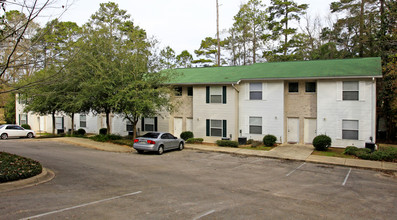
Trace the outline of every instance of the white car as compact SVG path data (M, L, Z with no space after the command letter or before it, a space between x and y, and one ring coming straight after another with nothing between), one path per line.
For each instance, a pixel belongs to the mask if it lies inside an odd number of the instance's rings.
M35 133L33 130L25 129L18 125L8 124L4 124L6 125L0 125L0 138L2 139L6 139L9 137L24 137L31 138L35 137Z

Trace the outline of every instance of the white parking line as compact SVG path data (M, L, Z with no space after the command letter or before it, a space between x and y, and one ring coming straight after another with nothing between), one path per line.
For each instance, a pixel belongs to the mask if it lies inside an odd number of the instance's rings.
M210 210L212 211L209 211L193 219L193 220L197 220L203 217L211 214L215 212L215 210Z
M114 197L105 199L92 202L79 205L71 207L58 210L45 213L33 216L27 217L19 220L25 220L37 218L49 215L66 211L70 210L87 206L91 205L108 201L117 199L134 195L141 193L143 192L141 191L136 192L127 194L126 194L119 196Z
M304 165L307 164L305 162L298 167L289 173L285 175L288 176L295 172L295 171L299 169Z
M352 169L350 167L349 171L346 176L343 183L342 182L342 186L345 186L346 183L350 174Z

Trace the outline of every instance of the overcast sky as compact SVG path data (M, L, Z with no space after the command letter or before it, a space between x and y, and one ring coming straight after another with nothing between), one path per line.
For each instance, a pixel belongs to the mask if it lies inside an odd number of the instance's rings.
M177 54L186 49L193 54L194 50L199 48L201 40L208 36L215 37L216 31L216 0L112 0L118 4L120 8L126 10L133 20L135 24L146 30L149 36L153 36L161 42L161 47L170 46L174 49ZM74 0L74 2L62 17L62 21L72 21L81 25L87 22L90 16L98 10L100 3L110 2L105 0ZM219 0L220 8L220 30L225 30L231 27L233 23L233 17L238 11L241 4L247 2L247 0ZM309 4L309 8L308 13L313 17L317 15L325 18L329 13L329 5L333 0L295 0L300 4L304 3ZM268 6L271 0L262 0ZM41 19L41 23L45 23L45 19ZM57 0L60 2L65 1Z

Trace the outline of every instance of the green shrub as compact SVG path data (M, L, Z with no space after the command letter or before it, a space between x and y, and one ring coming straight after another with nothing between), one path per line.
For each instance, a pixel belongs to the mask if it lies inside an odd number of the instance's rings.
M358 148L354 146L349 146L345 148L344 153L344 154L349 155L355 155L356 151L360 148Z
M326 135L319 135L313 139L313 146L314 146L316 150L321 151L325 151L330 147L332 142L331 138Z
M254 139L251 143L251 147L252 147L254 148L259 146L263 143L259 141L254 141Z
M102 128L99 130L99 134L106 135L107 133L107 128Z
M356 148L356 149L352 155L354 155L361 159L369 160L382 161L388 161L392 162L397 160L397 148L389 147L388 148L384 148L377 151L372 152L371 149L365 148Z
M119 135L110 134L106 135L98 134L100 135L96 135L94 136L89 138L95 141L101 142L105 142L113 140L119 140L123 138Z
M86 132L84 129L81 128L77 130L77 134L83 136L87 133Z
M216 143L219 146L232 147L236 147L236 148L238 147L238 143L237 141L223 140L217 140Z
M193 143L193 144L197 143L201 144L203 142L203 138L190 138L186 140L186 143Z
M42 167L40 163L31 159L8 153L4 152L0 152L0 183L12 181L29 178L39 174L42 172Z
M187 140L191 138L194 138L194 136L193 132L189 131L184 131L186 132L182 132L180 135L181 138L186 141Z
M21 127L23 127L25 129L29 129L30 131L31 127L31 126L27 124L22 124Z
M249 145L253 143L255 141L252 139L248 139L247 141L247 145Z
M263 144L264 142L265 146L270 146L268 147L274 146L277 140L277 138L273 135L269 135L271 134L264 136L263 140Z

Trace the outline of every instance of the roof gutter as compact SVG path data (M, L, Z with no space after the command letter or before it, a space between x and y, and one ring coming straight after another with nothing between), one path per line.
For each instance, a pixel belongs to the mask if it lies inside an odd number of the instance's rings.
M231 84L234 89L239 93L240 92L235 86L233 82L232 84ZM240 79L236 84L237 84L238 86L241 81Z

